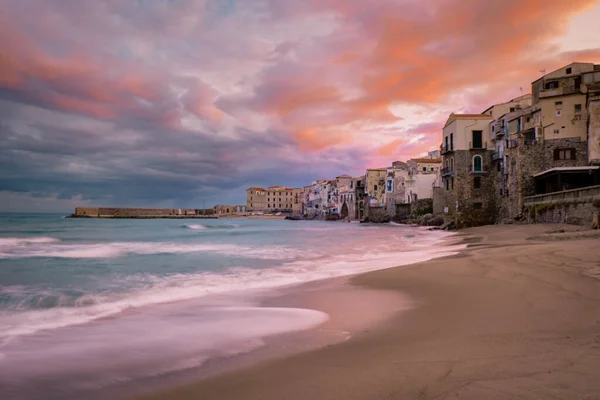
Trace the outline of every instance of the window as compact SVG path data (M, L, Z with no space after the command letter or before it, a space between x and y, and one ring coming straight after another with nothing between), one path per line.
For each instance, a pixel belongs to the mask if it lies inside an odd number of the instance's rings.
M566 74L571 74L572 72L572 67L568 67L570 68L566 68Z
M445 150L448 150L449 148L449 140L447 135L444 139L445 139Z
M556 109L556 116L559 117L562 115L562 110L558 109L557 111Z
M478 203L473 203L473 208L476 209L482 209L482 203L480 202L476 202Z
M515 107L510 107L509 113L510 111L511 113L515 111Z
M423 172L426 172L427 171L426 167L423 167Z
M497 164L497 171L500 172L501 170L502 164L503 163L499 162Z
M445 188L448 192L449 188L449 179L446 179L445 182Z
M482 131L480 130L473 130L472 133L472 148L483 148L482 135Z
M374 191L377 191L378 188L377 185L374 185Z
M432 168L431 166L430 171L434 171L435 170L433 166Z
M562 106L562 101L556 101L555 104L556 107Z
M482 157L478 155L473 157L473 171L476 172L482 172Z
M554 129L553 133L555 134L559 134L560 132L560 130L558 129Z
M474 189L480 189L481 187L481 177L474 177L473 186Z
M451 133L450 136L450 150L453 150L453 133Z
M547 82L545 86L545 89L557 89L558 87L558 81L554 81L552 82Z
M582 111L582 105L580 104L575 104L574 109L575 113L581 113Z
M554 152L554 160L574 160L576 157L576 153L575 149L571 148L569 149L555 149Z
M451 180L451 188L454 189L454 177L452 177Z

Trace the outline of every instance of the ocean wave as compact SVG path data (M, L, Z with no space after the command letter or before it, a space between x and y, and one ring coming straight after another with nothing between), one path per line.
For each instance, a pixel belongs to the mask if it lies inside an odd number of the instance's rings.
M187 224L182 226L183 227L192 230L200 230L221 229L235 229L240 228L240 225L236 224L227 224L213 225L191 224Z
M21 287L11 287L9 295L20 298L10 309L6 308L0 314L3 324L0 328L0 337L6 337L33 333L40 330L51 329L83 323L117 314L134 308L170 302L195 299L211 295L270 289L312 281L348 275L428 260L437 257L454 254L459 247L451 248L446 247L432 251L430 245L422 249L399 253L391 247L389 252L375 251L358 255L334 254L325 259L301 259L282 262L281 266L265 269L255 269L244 267L230 268L222 273L212 273L176 274L165 276L146 274L123 278L124 286L130 288L124 293L87 293L63 295L41 291L37 292ZM55 305L52 307L24 310L23 308L37 305ZM55 296L44 300L45 296Z
M39 237L41 238L3 238L0 242L0 257L5 259L46 257L55 258L78 258L82 259L97 258L118 258L129 254L140 255L199 253L203 252L221 254L233 256L263 259L283 259L298 256L298 251L282 246L258 247L251 247L228 244L194 243L160 242L117 242L95 243L65 243L53 238Z

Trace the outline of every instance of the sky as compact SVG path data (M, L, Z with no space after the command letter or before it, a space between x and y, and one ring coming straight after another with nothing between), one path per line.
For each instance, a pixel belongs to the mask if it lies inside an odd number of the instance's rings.
M76 206L209 207L215 204L244 204L246 187L280 185L299 188L317 179L331 179L341 174L362 175L366 167L383 167L439 148L442 127L450 112L481 112L490 105L530 92L530 84L541 75L574 61L600 63L600 0L377 0L73 0L0 0L0 211L71 212Z

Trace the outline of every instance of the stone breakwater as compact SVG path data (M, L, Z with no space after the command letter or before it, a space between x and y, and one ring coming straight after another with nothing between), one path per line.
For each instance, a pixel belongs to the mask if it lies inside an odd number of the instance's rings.
M163 218L183 219L194 218L218 218L213 209L184 209L178 208L174 209L168 208L118 208L96 207L78 207L73 214L70 215L69 218L123 218L140 219Z

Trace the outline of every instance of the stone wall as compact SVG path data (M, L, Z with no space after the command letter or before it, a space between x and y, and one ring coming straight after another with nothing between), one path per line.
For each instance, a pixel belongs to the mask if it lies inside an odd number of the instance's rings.
M443 213L444 205L444 189L442 188L434 187L433 190L433 196L432 203L433 213L434 215L441 214Z
M154 208L117 208L95 207L77 207L72 217L115 218L167 218L172 217L174 218L188 216L207 216L215 214L213 209L176 209Z
M389 222L391 219L386 210L385 207L368 207L368 215L365 215L365 221L368 222L382 223Z
M588 109L589 115L588 140L588 159L591 165L600 165L600 95L590 96Z
M455 220L457 228L489 224L494 222L496 218L495 188L496 170L491 167L491 151L483 150L458 150L444 156L444 158L454 158L454 171L443 178L443 208L448 207L448 213L444 215L447 220ZM483 172L472 172L473 157L477 155L482 156ZM480 188L475 188L475 178L479 178ZM450 182L446 190L446 181Z
M420 199L410 204L410 206L411 214L416 215L420 215L429 214L433 213L433 199Z
M522 137L513 141L514 145L506 150L508 164L507 184L507 190L501 195L498 189L498 219L526 217L524 213L524 197L535 195L535 181L533 175L548 169L558 167L587 166L587 142L574 139L563 139L527 142ZM554 150L575 148L575 159L569 160L554 160Z
M574 201L555 203L549 203L534 205L528 207L528 223L563 223L586 226L592 226L593 213L600 211L600 199L595 201L594 200Z

